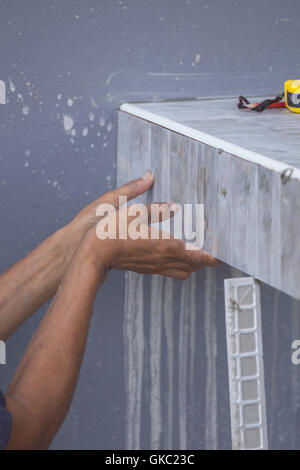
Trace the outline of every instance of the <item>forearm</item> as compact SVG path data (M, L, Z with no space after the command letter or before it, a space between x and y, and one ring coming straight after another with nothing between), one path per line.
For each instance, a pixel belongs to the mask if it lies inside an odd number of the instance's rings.
M73 249L70 230L66 227L51 236L35 249L0 276L0 339L4 340L8 337L29 317L55 293L61 280L69 258Z
M44 319L32 340L9 388L6 395L8 406L13 416L13 433L9 446L11 448L47 448L64 419L69 407L73 396L86 342L94 301L99 285L105 278L106 269L96 266L90 259L88 253L84 247L79 249L74 258L58 292ZM28 416L31 420L30 431L28 427Z
M144 176L130 182L116 190L110 191L84 208L67 226L50 237L37 248L0 276L0 339L4 340L9 336L29 317L54 294L78 245L87 232L91 228L98 222L99 218L96 214L98 206L103 203L118 206L120 196L126 196L129 200L143 193L152 186L154 178L152 172L148 171Z

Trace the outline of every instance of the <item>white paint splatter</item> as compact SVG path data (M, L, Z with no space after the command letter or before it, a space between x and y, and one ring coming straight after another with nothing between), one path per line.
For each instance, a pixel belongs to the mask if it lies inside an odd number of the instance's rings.
M82 134L83 136L87 136L88 134L88 128L86 127L82 129Z
M67 134L69 134L74 125L74 122L71 116L68 115L64 115L63 117L63 121L64 129Z
M112 73L111 73L106 81L106 85L107 87L110 83L113 77L115 77L118 73L119 75L120 71L116 71Z
M174 76L185 77L194 77L201 76L204 74L202 73L184 73L186 72L179 73L161 72L148 72L148 75L151 76L170 77Z
M90 102L93 108L98 108L99 106L93 98L92 99L91 97Z
M16 90L16 88L10 77L9 78L9 88L12 93L14 93Z
M106 128L109 133L112 129L112 127L113 127L111 122L108 122L107 126L106 127Z
M95 116L91 111L89 114L89 119L92 123L95 119Z
M105 126L105 121L106 123L104 116L101 116L99 120L99 123L101 127Z
M285 23L290 22L294 21L290 18L279 18L274 22L277 23L277 24L281 22L287 22Z
M69 98L67 101L68 106L71 107L72 106L74 102L73 99Z
M26 116L29 114L29 107L27 106L23 106L22 110L22 114Z
M198 52L195 57L194 62L193 61L192 66L194 66L200 63L201 57L201 56Z

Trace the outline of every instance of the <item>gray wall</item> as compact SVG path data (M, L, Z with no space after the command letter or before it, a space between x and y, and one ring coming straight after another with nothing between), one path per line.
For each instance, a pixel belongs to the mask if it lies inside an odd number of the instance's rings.
M8 104L0 106L0 169L1 271L7 268L39 243L48 235L69 221L78 210L115 184L116 140L116 111L120 102L184 97L265 93L280 93L284 79L297 77L300 59L294 48L298 42L300 5L297 1L266 0L262 1L140 0L30 1L1 0L0 7L0 78L8 84ZM125 448L126 400L123 360L124 275L114 271L98 296L83 367L70 414L54 442L53 448ZM299 384L299 370L290 362L291 340L300 338L299 304L265 286L262 296L268 415L272 446L278 448L300 447ZM214 444L221 448L230 446L228 399L227 395L223 300L222 282L229 273L227 268L218 268L214 275L215 299L211 307L215 313L217 353L215 360L219 410L217 440ZM209 447L204 401L206 354L209 347L202 338L197 354L198 373L196 377L195 392L198 421L193 429L193 439L188 442L191 447ZM4 390L11 378L31 336L46 310L46 305L8 341L8 366L1 366L0 386ZM76 135L65 132L64 115L72 118ZM197 286L199 296L204 295L205 273L198 275ZM200 329L205 307L197 311ZM146 437L142 445L150 447Z

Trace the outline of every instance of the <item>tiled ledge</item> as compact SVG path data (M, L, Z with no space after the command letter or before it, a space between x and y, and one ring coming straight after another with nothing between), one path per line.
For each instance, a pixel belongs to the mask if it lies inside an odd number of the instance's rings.
M238 110L234 99L206 100L132 104L122 104L119 114L118 153L118 183L139 176L146 168L152 168L156 177L153 189L147 198L154 201L171 200L181 203L204 203L205 217L205 249L224 262L296 298L300 298L298 284L300 277L300 245L299 241L300 225L300 116L284 109L267 111L260 113Z

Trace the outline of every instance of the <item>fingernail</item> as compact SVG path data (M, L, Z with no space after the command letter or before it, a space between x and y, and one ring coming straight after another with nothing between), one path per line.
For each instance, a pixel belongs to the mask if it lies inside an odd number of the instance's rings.
M152 180L154 177L153 172L151 170L147 170L143 177L141 178L144 180Z
M185 244L185 249L191 251L199 251L201 250L198 246L188 243Z

